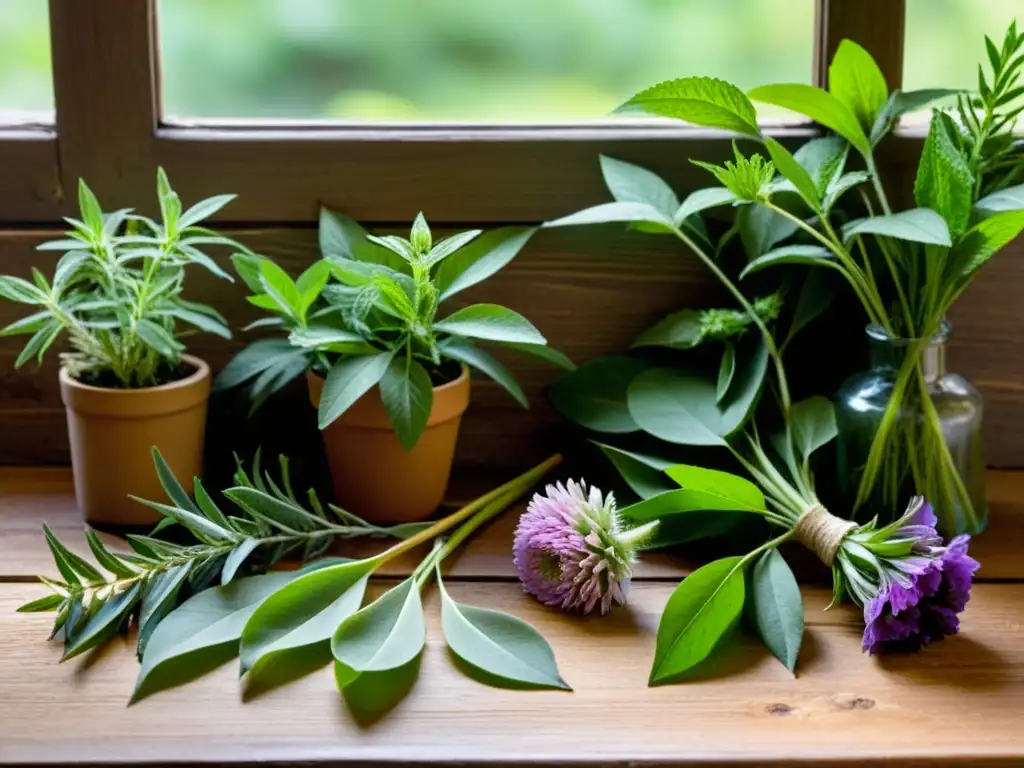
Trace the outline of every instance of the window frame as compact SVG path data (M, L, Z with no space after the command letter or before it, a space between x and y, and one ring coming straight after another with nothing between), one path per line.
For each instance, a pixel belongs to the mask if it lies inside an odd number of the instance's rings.
M49 0L57 126L0 132L0 222L55 222L77 210L76 179L85 177L107 207L139 206L152 198L154 167L164 166L181 194L190 200L229 189L241 194L228 213L231 221L287 224L313 222L321 203L335 206L368 223L408 221L428 199L436 222L537 222L607 199L596 159L602 152L652 168L682 190L704 182L687 158L717 161L729 155L731 138L723 132L672 126L624 125L509 127L262 125L162 125L156 0ZM831 56L842 38L855 39L876 57L892 88L902 81L906 0L815 0L815 52L812 81L824 85ZM798 141L816 133L812 125L774 127L768 132L783 141ZM901 145L884 153L896 162L908 155L913 137L899 136L894 141Z

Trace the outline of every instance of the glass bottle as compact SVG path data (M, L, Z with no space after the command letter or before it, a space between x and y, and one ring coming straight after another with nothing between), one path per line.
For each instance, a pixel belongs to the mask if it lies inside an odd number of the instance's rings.
M923 495L930 501L939 521L939 530L947 537L962 533L978 533L987 523L985 475L981 433L983 402L981 394L966 378L946 370L946 343L951 329L946 322L932 340L894 338L876 324L866 328L870 346L870 369L849 377L841 386L836 396L837 444L839 483L844 499L860 521L876 516L882 524L899 516L912 495ZM899 378L904 373L907 379L891 429L875 451L879 472L868 493L859 492L874 442ZM921 392L926 391L931 405L922 400ZM858 496L864 501L857 507Z

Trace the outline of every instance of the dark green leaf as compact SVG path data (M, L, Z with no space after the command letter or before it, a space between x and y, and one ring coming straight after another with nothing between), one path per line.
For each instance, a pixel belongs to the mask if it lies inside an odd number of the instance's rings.
M499 342L499 345L537 358L567 371L572 371L576 369L575 364L563 353L545 344L533 344L514 342Z
M743 557L731 557L715 561L693 572L678 586L669 599L659 624L655 654L649 680L651 685L668 682L707 658L723 635L731 628L740 617L745 597Z
M737 198L731 191L724 187L712 187L695 191L686 198L675 213L673 218L676 225L680 225L692 216L708 209L736 203Z
M356 672L377 672L400 668L421 654L427 637L417 577L411 577L367 606L344 619L337 628L332 639L331 648L335 659Z
M507 227L487 232L442 262L435 276L435 284L440 294L440 300L444 300L461 291L487 279L504 267L519 253L535 232L535 228L519 227Z
M918 208L899 213L857 220L843 227L843 240L847 241L859 234L871 234L890 237L909 241L950 247L952 243L949 228L942 216L935 211L925 208Z
M181 352L184 348L164 327L143 317L135 323L135 332L140 340L155 351L161 356L167 358L173 358Z
M565 416L579 425L599 432L614 433L626 433L638 431L639 427L630 415L627 403L627 391L630 384L638 375L650 368L650 363L631 357L598 358L581 366L571 373L559 379L551 389L550 398L554 406Z
M782 246L763 255L751 261L741 273L741 279L766 268L781 265L794 265L821 266L840 269L832 252L822 246L793 244Z
M494 304L475 304L459 310L433 325L436 331L470 338L500 342L514 342L536 344L546 344L546 339L525 317L510 309Z
M101 583L105 582L103 575L87 561L71 551L55 536L50 528L44 523L42 527L45 538L53 556L58 570L68 584L76 584L84 580L84 583Z
M138 574L136 570L105 546L94 531L90 528L86 528L85 533L86 539L91 551L99 565L118 578L132 578Z
M21 606L16 610L20 613L53 612L62 606L66 598L62 595L54 593L31 601Z
M675 462L649 455L626 451L609 445L595 443L612 463L622 478L634 493L643 500L674 489L674 485L667 480L664 470Z
M381 398L391 423L405 451L411 451L418 441L428 421L433 403L433 389L430 377L425 368L417 361L397 356L391 362L380 381L380 390Z
M634 348L639 347L658 346L676 349L690 349L700 344L703 339L703 327L700 312L694 310L686 309L668 316L644 332L633 344Z
M838 433L833 405L828 398L816 396L793 405L791 412L791 424L796 445L805 459L814 452L834 439Z
M477 347L468 340L456 337L450 337L441 343L440 350L442 355L478 369L490 377L508 391L524 408L529 406L525 393L509 371L496 359L488 352ZM548 347L537 347L542 350Z
M81 626L75 626L70 635L66 632L68 638L61 661L65 661L97 646L117 631L123 618L135 607L142 584L137 582L127 589L107 599L97 611L89 616Z
M754 260L768 252L778 243L792 236L797 231L797 225L789 219L762 205L754 204L744 206L738 211L737 222L741 241L749 260Z
M158 448L154 446L151 451L157 475L162 488L170 501L180 508L198 515L202 514L188 493L183 487L163 457Z
M339 262L347 260L383 265L401 272L407 271L408 267L402 259L388 250L369 242L365 229L352 219L342 214L321 207L319 226L319 244L322 255L333 262Z
M790 670L794 670L802 643L804 627L804 613L800 591L795 578L787 563L778 550L773 548L764 553L753 567L751 593L752 603L751 610L758 635L773 654Z
M807 326L830 306L836 291L835 281L829 281L825 270L810 270L801 288L788 333L786 343Z
M726 343L720 364L716 389L716 402L720 406L727 396L735 374L736 362L736 358L735 345L731 343Z
M620 114L657 116L682 120L697 125L712 127L756 137L760 135L757 125L757 114L749 99L735 86L722 80L704 77L689 77L660 83L637 94L615 111Z
M380 381L391 362L394 352L390 351L370 356L355 357L341 360L330 368L324 387L319 408L319 426L321 430L325 429L339 417L361 397Z
M144 652L148 639L163 618L174 609L179 591L186 579L193 571L193 565L198 565L198 561L189 561L168 569L149 579L142 597L142 604L139 619L139 628L138 649L140 654Z
M325 521L318 516L289 501L276 498L269 493L258 488L242 487L234 487L224 491L224 496L244 509L253 517L262 520L288 534L293 535L325 527Z

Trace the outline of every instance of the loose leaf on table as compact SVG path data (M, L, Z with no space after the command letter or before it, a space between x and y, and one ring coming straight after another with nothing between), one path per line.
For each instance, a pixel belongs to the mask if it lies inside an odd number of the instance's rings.
M416 576L412 576L387 592L372 603L344 619L337 627L330 643L335 662L354 672L379 672L400 668L412 661L422 652L427 637L419 586Z
M673 216L679 207L679 201L674 191L663 179L647 169L626 162L602 155L600 161L605 182L616 201L647 204L669 217Z
M608 445L595 442L595 444L613 464L622 478L634 493L642 499L646 499L675 489L675 485L669 482L664 470L675 462L645 454L627 451Z
M697 125L717 128L756 137L760 135L758 127L756 110L741 90L726 81L705 77L690 77L662 82L637 94L615 111L619 114L656 116L682 120Z
M381 398L391 423L404 449L408 451L413 448L421 436L429 418L433 402L433 386L429 375L424 367L418 361L401 357L392 360L380 381Z
M377 568L378 560L370 559L340 564L308 573L297 578L266 599L251 616L242 631L240 657L242 672L254 669L259 662L273 662L273 656L296 649L328 642L340 623L359 609L369 576Z
M804 84L779 84L756 87L747 94L751 99L781 107L804 115L839 134L865 155L871 153L871 146L865 133L853 111L835 96L813 86Z
M558 380L551 389L550 398L555 408L572 421L586 428L605 433L625 433L636 432L639 428L631 416L627 403L627 391L631 383L637 376L651 367L649 363L636 358L621 356L608 358L600 358L585 364Z
M903 240L949 247L952 243L949 228L945 220L939 213L927 208L916 208L905 212L856 220L843 227L843 241L848 241L857 235L870 234L891 237Z
M381 380L392 361L394 350L370 356L359 356L341 360L332 366L327 376L321 397L318 419L320 430L325 429L339 417L361 397Z
M657 346L678 349L690 349L701 343L703 336L703 325L700 312L688 309L671 314L645 331L641 335L633 344L633 348L642 347Z
M507 227L486 232L472 242L444 260L438 268L435 277L435 283L440 295L438 300L444 300L462 291L487 279L507 265L522 249L531 238L536 229L531 227Z
M838 433L834 408L830 400L821 396L816 396L793 405L790 423L797 448L805 459L835 438Z
M741 273L741 279L769 267L783 265L825 266L835 269L841 269L835 260L834 254L824 246L792 244L782 246L759 257L750 262Z
M516 617L498 611L455 602L448 593L438 570L437 577L441 601L442 625L445 638L450 650L473 672L472 676L486 683L507 687L523 687L571 690L559 674L553 650L541 634L528 623Z
M499 342L512 342L538 344L546 344L546 338L522 315L510 309L495 304L476 304L459 310L433 325L435 330L469 338Z
M741 616L745 597L743 557L730 557L714 561L693 572L677 587L669 599L659 623L655 655L649 679L649 685L665 684L695 666L709 656L719 641Z
M945 218L952 240L957 241L966 230L972 213L974 178L968 158L960 147L959 130L948 115L936 112L932 118L931 127L922 152L918 167L914 190L915 200L920 208L933 210Z
M762 389L768 362L767 347L761 342L752 356L739 362L729 397L720 406L717 395L717 383L704 376L675 368L655 368L642 373L634 378L627 391L627 407L634 422L644 431L668 442L685 445L724 446L726 437L740 429L752 412Z
M142 664L132 697L133 701L163 688L193 679L237 655L239 642L244 626L261 601L291 581L296 574L287 572L266 574L239 579L230 584L202 591L171 612L153 631L142 658Z
M843 39L840 43L829 69L829 91L853 113L865 130L871 130L881 112L888 101L889 93L885 77L871 54L858 44L848 39Z
M801 595L796 579L782 555L774 547L763 554L752 569L749 613L758 634L769 649L789 670L794 671L802 642L804 629L804 613Z

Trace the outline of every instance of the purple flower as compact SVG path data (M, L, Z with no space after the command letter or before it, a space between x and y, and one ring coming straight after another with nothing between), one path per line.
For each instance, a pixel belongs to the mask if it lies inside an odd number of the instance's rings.
M916 651L929 643L957 633L959 629L959 614L964 610L969 599L972 579L980 564L968 555L969 536L958 536L943 547L934 527L936 519L928 503L915 500L892 538L898 541L912 539L912 554L888 560L882 585L877 595L864 604L865 631L863 637L863 648L870 653L897 651Z
M654 530L656 522L628 531L624 531L612 493L604 497L599 489L592 487L588 490L584 482L569 481L565 484L547 485L544 494L535 494L521 518L514 537L514 561L525 591L547 605L588 614L599 605L602 613L608 613L613 603L624 604L637 548Z

